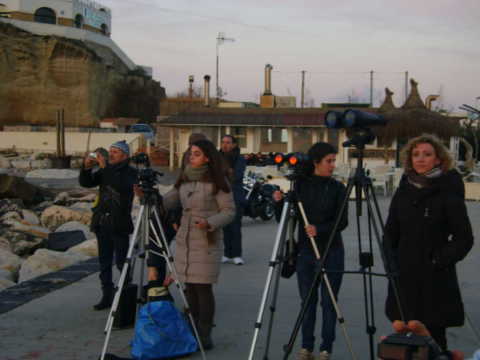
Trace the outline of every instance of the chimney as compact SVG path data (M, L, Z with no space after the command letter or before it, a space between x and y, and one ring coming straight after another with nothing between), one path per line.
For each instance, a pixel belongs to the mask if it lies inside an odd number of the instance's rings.
M271 86L271 72L273 68L273 66L269 64L266 64L265 69L265 88L264 95L272 95Z
M431 110L432 106L432 102L436 101L440 96L441 95L428 95L425 101L425 105L428 110Z
M209 75L205 75L204 78L204 104L206 107L210 106L210 77Z
M189 87L188 94L190 99L194 98L193 97L193 90L194 76L192 75L191 74L188 78L189 83Z

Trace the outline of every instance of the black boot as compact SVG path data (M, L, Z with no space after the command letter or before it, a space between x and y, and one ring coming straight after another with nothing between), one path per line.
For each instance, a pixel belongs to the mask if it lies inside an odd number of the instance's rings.
M103 288L102 289L102 297L100 301L100 302L95 305L94 306L94 310L101 310L106 309L111 307L113 301L114 295L114 288L112 287L105 287Z
M208 323L200 321L199 321L197 330L198 329L200 340L205 351L210 350L214 348L214 345L211 337L212 323Z

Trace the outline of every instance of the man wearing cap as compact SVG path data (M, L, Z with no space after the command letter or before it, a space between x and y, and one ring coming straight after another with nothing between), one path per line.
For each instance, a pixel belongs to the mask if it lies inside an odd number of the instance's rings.
M128 144L123 140L111 145L108 154L108 162L100 152L96 152L96 158L89 156L85 158L79 177L79 182L81 186L89 188L99 186L99 200L97 205L93 210L91 229L97 236L101 283L103 295L99 303L93 306L95 310L102 310L111 306L114 295L114 287L112 279L112 271L113 255L115 254L116 265L118 269L122 269L128 251L129 237L133 230L131 215L132 204L134 195L133 186L137 178L137 171L129 165L129 158L130 152ZM93 167L98 165L99 171L92 171Z

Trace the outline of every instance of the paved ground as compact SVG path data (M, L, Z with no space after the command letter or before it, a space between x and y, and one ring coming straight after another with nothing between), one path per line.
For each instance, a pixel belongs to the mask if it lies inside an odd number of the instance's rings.
M0 360L26 359L50 360L55 359L97 359L104 340L103 330L108 312L94 312L91 306L98 300L99 294L97 274L93 274L61 289L49 293L0 316ZM246 265L240 267L229 264L223 265L220 282L215 289L217 304L216 320L217 326L214 330L215 349L207 353L208 359L247 359L262 294L264 288L276 230L276 222L265 223L246 219L244 223L244 242ZM369 359L369 344L365 329L363 293L363 281L360 275L346 275L340 294L340 305L346 320L346 326L358 359ZM283 346L288 340L299 309L299 303L296 279L281 280L269 359L283 359ZM480 309L478 305L480 282L478 275L480 257L478 241L470 255L458 267L464 300L469 317L476 326L480 328ZM390 332L390 326L383 314L383 307L386 290L386 279L375 277L373 289L377 330L376 338ZM344 233L348 269L358 269L358 244L354 208L350 206L350 225ZM479 346L469 326L448 330L448 338L452 348L460 348L470 355ZM128 356L133 329L113 331L108 351L121 356ZM350 359L342 333L337 325L337 339L334 350L334 359ZM254 359L264 359L267 320L270 313L267 308ZM480 229L476 221L480 215L480 205L476 203L467 203L477 239ZM375 270L381 271L377 242L373 242L376 264ZM368 247L367 229L362 226L362 248ZM385 213L390 199L380 199L381 206ZM200 354L195 354L191 359L201 359ZM294 359L294 353L289 358Z

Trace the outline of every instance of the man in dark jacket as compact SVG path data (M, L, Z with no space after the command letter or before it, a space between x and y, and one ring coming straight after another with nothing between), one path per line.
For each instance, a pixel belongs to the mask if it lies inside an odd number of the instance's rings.
M111 306L114 294L114 288L112 280L112 272L113 254L115 253L116 264L118 269L122 269L128 251L129 237L133 230L133 225L131 217L131 212L134 193L133 186L137 178L137 173L135 169L129 166L129 145L124 141L118 141L110 146L108 164L103 156L97 152L96 158L86 156L79 177L79 182L81 186L89 188L99 186L99 202L93 210L91 228L97 237L100 269L100 278L103 295L100 302L94 306L94 310L101 310ZM96 165L100 168L93 170Z
M222 258L222 263L232 262L237 265L243 265L244 261L242 257L242 245L241 222L243 214L243 209L245 202L245 195L243 187L243 179L246 166L246 161L240 154L240 150L238 146L237 141L232 135L224 135L222 138L220 151L224 157L229 171L229 175L236 208L236 212L234 220L228 225L224 227L224 255Z

